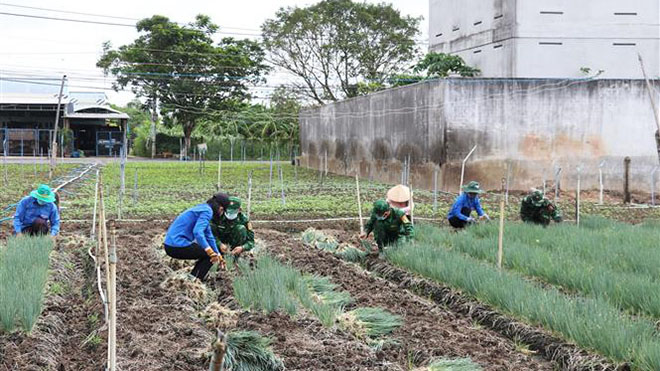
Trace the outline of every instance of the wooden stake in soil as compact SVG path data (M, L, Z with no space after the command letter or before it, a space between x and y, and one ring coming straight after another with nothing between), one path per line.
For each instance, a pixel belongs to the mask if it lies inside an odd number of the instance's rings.
M413 193L413 186L411 182L410 182L409 186L410 190L409 211L410 209L410 221L413 226L414 226L414 212Z
M502 267L503 251L503 240L504 224L505 202L505 185L506 181L503 177L502 182L502 189L500 199L500 217L499 224L498 245L497 266L500 271Z
M96 235L95 231L96 227L98 200L99 180L100 170L97 169L96 173L95 194L93 212L93 217L91 230L90 235L91 239L95 239Z
M602 161L599 165L599 204L602 205L603 205L603 192L604 188L603 179L603 171L602 169L605 163L605 161Z
M356 172L355 178L356 182L356 185L357 200L358 208L359 219L360 229L360 233L363 234L364 232L364 228L362 215L361 200L360 191L359 180L359 176Z
M116 231L113 226L112 245L109 257L109 266L110 268L109 273L110 279L108 282L108 290L110 294L110 318L108 340L108 358L109 356L108 365L110 371L115 371L117 367L116 354L116 338L117 316L116 310L117 308L116 283L116 266L117 262L116 247Z
M219 330L217 330L217 337L212 345L213 353L209 369L211 371L222 371L223 369L222 365L223 363L227 345L225 335Z
M438 169L436 166L434 169L434 179L433 204L433 217L435 217L437 212L438 204L438 192L437 185Z

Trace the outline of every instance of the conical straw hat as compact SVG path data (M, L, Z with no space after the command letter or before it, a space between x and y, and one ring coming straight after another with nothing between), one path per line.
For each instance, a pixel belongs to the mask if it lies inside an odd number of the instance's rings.
M387 193L387 199L391 201L398 202L408 202L410 199L410 191L409 187L402 185L397 185L389 190Z

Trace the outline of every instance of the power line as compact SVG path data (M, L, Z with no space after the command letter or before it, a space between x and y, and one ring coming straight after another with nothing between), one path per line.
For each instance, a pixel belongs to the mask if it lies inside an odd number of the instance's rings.
M44 8L29 6L13 4L5 3L0 3L0 5L10 7L38 10L40 10L60 13L82 15L99 17L108 18L128 20L140 20L135 18L106 15L91 13L61 10L49 8Z
M42 16L16 13L0 12L0 15L19 17L41 19L47 20L62 21L79 23L90 24L106 25L111 26L117 26L135 28L136 26L135 24L131 24L108 22L86 20L67 18L65 18ZM244 36L261 37L261 35L246 33L231 32L217 31L216 34L222 34ZM190 30L182 29L182 31L194 31Z

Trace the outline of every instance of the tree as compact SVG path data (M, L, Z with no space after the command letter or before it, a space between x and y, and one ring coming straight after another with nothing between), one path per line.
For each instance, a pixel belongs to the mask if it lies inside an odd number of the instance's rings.
M389 4L378 4L356 3L350 0L325 0L305 8L292 7L279 9L274 19L267 20L262 26L263 42L270 55L273 63L299 77L300 82L295 84L299 93L321 104L347 97L355 96L360 91L354 87L359 82L374 82L381 83L390 75L400 70L401 66L407 64L415 57L417 50L414 38L418 31L419 18L404 16Z
M430 52L414 67L413 72L418 73L426 71L426 76L430 78L448 77L452 72L464 77L476 77L480 72L479 68L469 67L460 56L442 53Z
M249 98L248 85L263 81L263 76L269 69L264 63L265 53L257 42L224 38L215 46L212 37L218 29L208 16L198 15L193 23L180 25L162 16L155 16L137 22L137 30L142 34L129 45L124 45L114 51L109 43L104 44L103 54L96 65L116 77L115 89L129 87L139 96L146 97L153 107L159 106L161 114L166 116L165 124L181 126L185 138L184 151L188 153L191 135L198 123L208 117L211 112L225 109Z

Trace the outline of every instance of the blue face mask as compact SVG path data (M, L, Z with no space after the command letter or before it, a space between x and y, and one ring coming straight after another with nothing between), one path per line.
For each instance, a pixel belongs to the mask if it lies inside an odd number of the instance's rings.
M388 216L387 213L382 215L377 215L376 218L377 220L382 221L386 219L387 219Z
M225 212L225 217L229 220L233 220L237 218L238 212L239 211L236 211L231 213L229 212Z
M37 199L37 203L40 205L45 205L47 202Z

